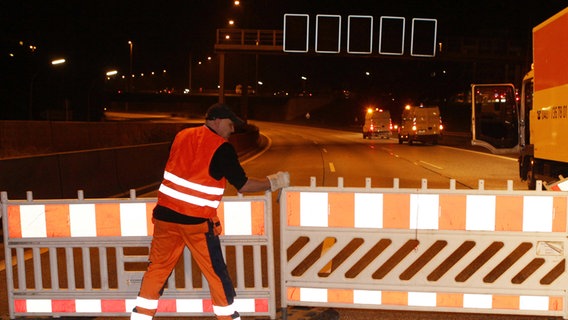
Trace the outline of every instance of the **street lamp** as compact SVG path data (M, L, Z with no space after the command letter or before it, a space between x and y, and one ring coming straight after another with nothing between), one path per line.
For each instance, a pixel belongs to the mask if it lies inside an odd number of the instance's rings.
M37 70L32 76L30 84L29 97L28 114L29 120L33 120L33 96L34 86L35 80L38 75L40 72L40 70ZM51 61L51 65L55 65L54 66L63 64L67 61L65 59L59 58L61 59L56 59Z
M118 74L118 70L112 69L114 70L109 70L104 73L105 77L104 79L101 75L97 75L92 81L88 91L87 98L87 105L86 120L89 122L91 118L92 102L92 96L93 91L97 84L98 82L100 86L102 83L101 90L104 91L105 83L105 79L109 80L114 77Z
M50 64L55 65L63 64L67 61L64 59L57 59L50 62L52 63Z

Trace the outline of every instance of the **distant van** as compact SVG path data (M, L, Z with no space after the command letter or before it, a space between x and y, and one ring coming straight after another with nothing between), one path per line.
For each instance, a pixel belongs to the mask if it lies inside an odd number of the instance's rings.
M411 144L415 141L426 143L437 144L442 133L443 127L440 111L438 106L424 107L426 106L414 106L406 105L403 111L401 119L401 124L399 128L398 139L399 145L406 141Z
M368 138L370 139L374 137L389 139L392 134L392 125L390 111L377 108L368 108L365 114L365 122L362 129L363 139Z

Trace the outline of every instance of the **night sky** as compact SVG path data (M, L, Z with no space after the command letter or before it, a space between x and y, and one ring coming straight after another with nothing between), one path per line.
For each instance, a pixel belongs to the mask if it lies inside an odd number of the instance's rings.
M195 57L213 54L215 30L227 26L226 21L231 17L237 21L236 28L265 29L282 29L284 13L368 14L377 17L389 15L393 16L434 18L439 20L439 34L469 34L498 33L504 36L527 37L531 27L568 5L566 0L531 1L527 4L512 0L444 1L357 1L312 0L306 1L242 0L239 8L234 7L231 0L183 1L176 0L158 1L83 0L79 1L27 1L3 0L0 4L0 36L3 59L8 49L19 41L36 45L40 51L53 55L59 54L101 65L124 66L128 64L129 54L128 40L134 41L134 58L135 69L173 66L185 61L190 51Z
M16 82L13 77L28 77L22 84L29 83L29 79L45 61L62 56L66 58L75 75L84 74L91 78L102 70L115 69L127 73L129 64L129 41L133 41L133 72L147 72L167 69L173 75L183 79L187 73L189 55L195 61L214 55L215 29L227 27L228 19L236 20L236 28L259 29L282 29L284 13L339 14L346 16L350 14L371 15L377 19L381 16L397 16L411 18L438 18L438 37L450 36L498 36L504 39L515 38L529 43L531 28L568 5L567 0L550 0L522 2L512 0L442 1L378 1L292 0L286 1L264 0L241 0L241 7L233 7L233 0L182 1L178 0L160 1L83 0L77 1L49 0L1 0L0 5L0 65L11 73L2 72L0 83ZM303 65L302 60L283 61L284 65ZM336 65L349 69L349 61L338 61ZM29 53L29 44L36 47L33 53ZM287 79L287 75L282 74L281 79ZM278 58L266 58L270 61ZM279 67L278 71L287 70Z

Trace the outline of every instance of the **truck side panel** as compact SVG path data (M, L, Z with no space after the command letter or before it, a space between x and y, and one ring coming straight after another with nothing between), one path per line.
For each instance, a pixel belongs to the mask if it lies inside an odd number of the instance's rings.
M542 90L568 84L568 65L567 61L568 51L568 7L541 24L533 28L533 55L535 86L535 92Z
M543 159L564 162L568 162L568 67L567 59L568 55L568 7L533 29L534 88L533 108L530 114L530 136L531 142L534 146L534 158Z

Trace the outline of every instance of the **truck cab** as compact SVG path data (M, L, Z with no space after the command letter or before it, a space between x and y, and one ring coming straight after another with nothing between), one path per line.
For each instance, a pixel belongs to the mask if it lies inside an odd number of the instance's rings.
M529 189L534 190L540 180L546 189L553 190L554 185L568 180L568 151L566 147L568 134L568 65L566 61L568 46L564 40L568 31L568 7L533 28L533 61L532 68L523 78L517 114L512 92L516 91L512 84L472 85L472 145L483 139L482 144L491 145L493 152L518 151L519 173L521 180L526 180ZM500 127L488 122L483 116L485 101L494 103L493 115L499 119ZM499 95L499 101L495 101L495 92L504 93L506 89L510 94ZM505 128L497 133L494 128ZM491 130L484 130L484 123L486 128ZM480 104L482 108L476 108Z

